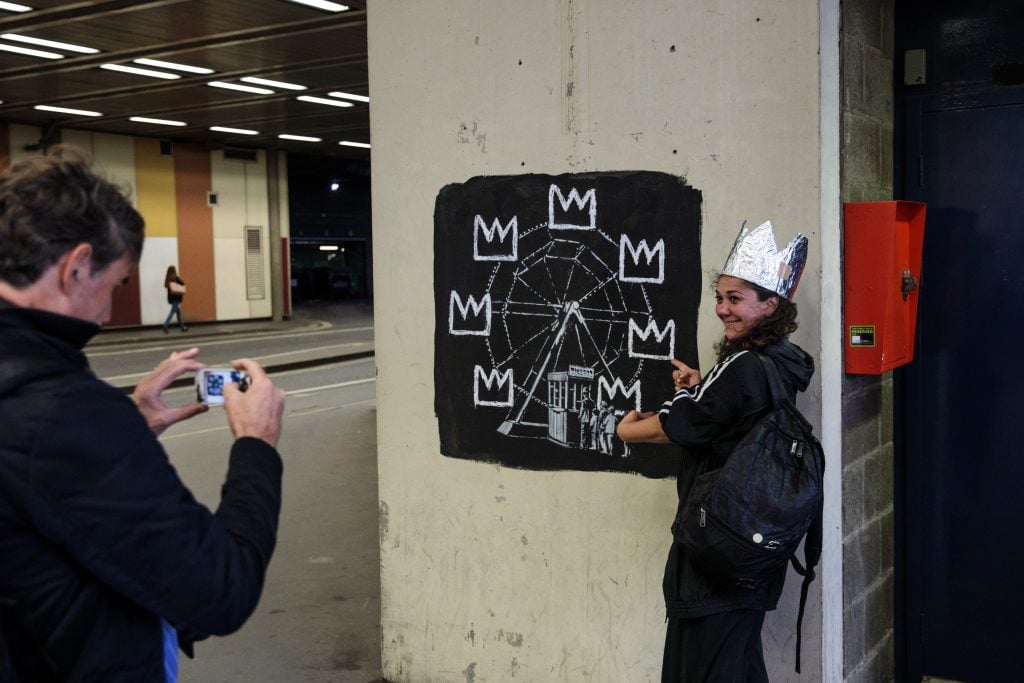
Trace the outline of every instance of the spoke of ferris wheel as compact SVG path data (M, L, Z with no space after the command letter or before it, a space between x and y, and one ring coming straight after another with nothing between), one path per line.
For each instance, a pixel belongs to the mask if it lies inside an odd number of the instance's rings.
M548 303L525 301L517 301L507 300L505 301L499 301L497 305L492 305L492 315L504 315L508 314L525 315L552 315L561 311L564 307L562 303Z
M518 423L521 419L530 401L536 392L540 379L551 361L552 353L555 346L559 344L564 335L569 319L575 314L579 319L579 315L574 308L567 308L562 318L557 332L551 340L551 344L544 359L536 370L536 374L534 377L526 399L520 407L518 413L512 421ZM512 410L508 415L511 417ZM534 369L535 368L531 368L531 373Z
M617 323L625 324L627 322L622 317L627 315L642 316L649 316L650 312L646 310L637 310L610 308L596 308L580 307L581 315L590 320L594 320L602 322Z
M596 351L601 362L610 376L614 375L598 343L594 338L587 324L586 319L580 316L581 325L586 333L591 343L593 344Z
M608 276L605 280L599 282L588 292L577 299L582 303L584 301L596 292L601 290L609 283L616 280L616 275L613 274Z
M515 349L510 349L509 355L504 361L495 364L495 368L499 369L517 357L520 352L531 344L540 337L545 336L550 334L550 327L547 326L541 329ZM541 353L543 353L545 347L543 344L541 348Z
M580 353L581 357L585 357L586 353L583 347L583 341L580 335L579 330L579 326L576 326L575 331L575 336Z
M548 302L548 298L536 290L531 284L527 282L521 277L521 273L517 272L516 274L515 281L520 283L530 291L534 293L537 297L539 299L545 302Z

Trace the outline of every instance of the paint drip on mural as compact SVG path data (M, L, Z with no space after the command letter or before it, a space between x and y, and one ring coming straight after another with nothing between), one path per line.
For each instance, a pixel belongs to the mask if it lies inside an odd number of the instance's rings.
M678 450L648 445L626 445L615 436L615 426L628 410L653 410L672 394L671 358L697 366L696 325L700 296L700 193L675 176L652 172L612 172L554 176L534 175L477 178L441 189L435 206L435 400L442 454L532 469L622 470L659 478L677 472Z

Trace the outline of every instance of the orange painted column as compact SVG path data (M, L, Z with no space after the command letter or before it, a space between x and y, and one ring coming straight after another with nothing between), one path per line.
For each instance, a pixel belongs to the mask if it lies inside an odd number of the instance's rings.
M211 189L211 166L209 152L201 145L175 142L173 149L175 184L175 200L177 211L177 228L180 271L187 284L188 291L183 308L187 320L202 321L216 320L216 281L214 266L213 213L207 202L207 194Z

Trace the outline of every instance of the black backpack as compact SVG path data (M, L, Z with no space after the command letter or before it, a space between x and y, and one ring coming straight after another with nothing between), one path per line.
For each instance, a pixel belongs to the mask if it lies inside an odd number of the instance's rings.
M821 553L824 453L809 424L787 395L774 360L755 352L765 371L773 399L773 408L755 423L727 457L722 467L698 475L675 526L674 533L693 563L713 577L744 587L757 588L773 581L790 561L803 579L797 624L796 671L800 672L800 633L808 589ZM801 565L794 554L805 534L807 538L804 548L805 566Z

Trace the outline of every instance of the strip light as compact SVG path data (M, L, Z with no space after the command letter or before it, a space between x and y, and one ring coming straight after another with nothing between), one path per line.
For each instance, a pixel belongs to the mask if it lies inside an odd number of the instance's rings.
M332 12L340 12L348 10L348 6L326 0L287 0L294 3Z
M216 72L212 69L182 64L147 58L134 59L133 62L141 65L199 74L209 75Z
M338 144L342 146L348 146L353 147L364 148L368 149L372 146L368 143L357 142L351 141L340 141Z
M186 126L188 123L179 121L144 117L129 117L129 120L134 122L154 124L158 125L177 126Z
M181 75L147 69L143 69L126 65L112 64L102 64L99 68L107 70L122 72L143 76L167 80L180 79Z
M274 94L274 91L269 89L237 84L218 81L211 81L206 84L208 86L257 94Z
M257 135L260 133L254 130L217 126L211 126L208 130L219 132L230 133L244 135Z
M304 90L308 89L307 87L302 85L255 77L247 77L249 76L239 79L244 82L275 88L290 90Z
M103 115L102 113L93 111L68 108L46 105L35 105L34 109L42 111L71 114L75 115L99 117Z
M287 134L280 134L277 138L282 139L295 141L314 142L320 142L323 140L321 138L306 136Z
M42 58L49 59L60 59L64 57L64 55L56 53L17 46L0 44L0 51L4 51Z
M56 41L9 33L0 34L0 39L16 42L26 43L49 48L85 54L95 54L101 51L94 48Z
M326 98L304 95L302 96L298 96L297 99L301 101L327 105L339 107L350 107L355 106L351 103L340 100L334 100Z
M329 96L334 97L361 102L368 103L370 97L361 95L354 94L337 91L327 93Z
M27 6L9 2L0 2L0 10L3 10L15 12L23 12L32 11L34 8Z

